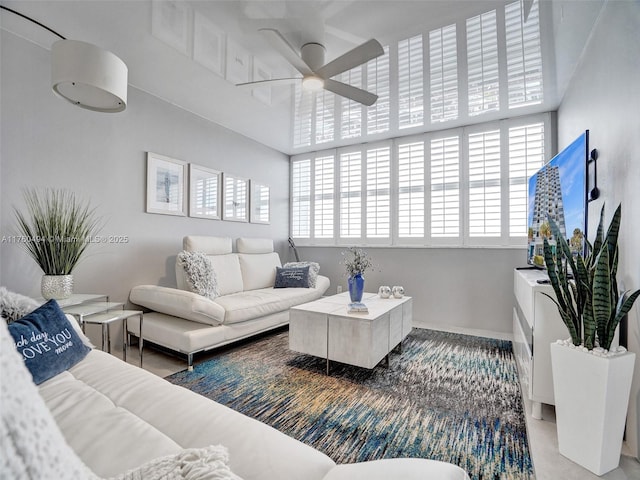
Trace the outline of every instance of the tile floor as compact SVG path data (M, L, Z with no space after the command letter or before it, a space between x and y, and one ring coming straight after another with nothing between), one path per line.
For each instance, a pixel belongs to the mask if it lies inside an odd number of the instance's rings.
M564 457L558 452L557 438L555 426L555 412L553 406L543 405L543 420L538 420L531 418L531 402L525 400L527 426L531 452L537 480L587 480L600 478L607 480L640 480L640 462L629 454L625 446L623 446L623 454L618 468L601 477L595 475ZM143 368L159 376L164 377L186 368L186 359L179 357L151 348L145 348ZM139 359L135 345L128 355L128 362L139 367ZM452 329L458 333L475 334L487 337L487 332ZM216 353L197 355L196 363L216 354ZM491 336L510 340L509 335L492 334ZM427 328L438 328L442 330L441 326L418 325ZM116 350L115 355L121 356L121 352Z

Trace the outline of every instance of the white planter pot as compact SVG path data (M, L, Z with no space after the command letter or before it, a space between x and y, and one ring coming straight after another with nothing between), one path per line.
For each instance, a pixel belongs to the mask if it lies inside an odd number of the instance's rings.
M53 299L59 300L69 298L73 292L73 275L43 275L41 283L41 294L46 300Z
M551 347L552 367L559 450L561 454L597 475L602 475L618 467L620 459L622 442L635 359L635 354L630 352L610 357L603 357L555 343Z

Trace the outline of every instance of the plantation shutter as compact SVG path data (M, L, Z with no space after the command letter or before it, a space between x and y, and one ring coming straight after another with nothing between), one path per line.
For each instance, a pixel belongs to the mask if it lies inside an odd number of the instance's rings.
M423 125L424 110L423 99L423 46L422 35L418 35L398 42L398 111L399 129Z
M469 237L499 237L501 233L501 193L500 170L500 130L472 134L468 135L469 175Z
M391 171L390 166L390 147L383 147L366 150L366 183L367 187L366 204L366 238L390 238L390 211L391 207L390 176Z
M344 97L339 97L341 105L341 138L349 138L360 137L362 132L362 105L359 103ZM362 67L358 67L343 73L340 77L340 81L353 86L360 88L362 87Z
M198 215L218 216L218 200L218 187L219 179L217 174L213 177L205 178L198 178L195 184L196 193L195 196L195 210Z
M310 238L311 233L310 229L311 197L311 160L308 158L293 161L292 165L291 206L291 235L295 238Z
M460 237L460 159L459 136L431 139L431 237Z
M389 58L389 46L384 47L385 54L368 62L366 67L367 71L367 78L366 89L378 95L378 99L375 104L366 109L367 117L367 133L370 134L382 133L388 131L390 127L390 89Z
M335 104L335 95L329 91L323 90L315 93L316 97L316 121L315 142L316 144L328 142L334 140L334 126Z
M456 24L431 31L429 35L430 63L430 76L431 122L441 122L458 118L457 40L456 35Z
M334 155L315 158L315 163L314 186L314 204L313 208L314 216L314 238L332 238L334 234Z
M344 153L340 154L339 160L340 168L340 178L339 182L340 188L340 238L357 238L361 237L362 229L362 157L360 150L354 152Z
M294 117L293 122L294 126L293 131L293 146L298 147L311 146L312 111L312 105L313 95L309 92L304 92L300 82L295 83L294 98Z
M248 199L247 180L230 176L225 176L224 181L225 186L224 217L227 220L247 220L247 209Z
M506 52L507 67L509 108L538 104L543 101L543 84L539 18L539 1L534 1L528 17L525 22L522 2L518 1L505 6Z
M493 10L467 20L467 49L468 83L468 95L469 115L473 116L486 112L499 110L499 77L497 31L496 11Z
M424 218L425 182L424 148L424 141L403 144L399 144L398 150L398 238L424 238L425 230Z
M544 135L544 123L539 123L509 128L509 233L510 237L526 237L528 225L528 178L543 166L545 160Z

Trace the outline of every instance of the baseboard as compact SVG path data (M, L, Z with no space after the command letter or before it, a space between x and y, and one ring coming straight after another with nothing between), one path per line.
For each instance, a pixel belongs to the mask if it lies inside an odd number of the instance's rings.
M449 325L425 323L418 323L414 322L413 326L419 328L424 328L468 335L493 338L504 340L513 341L513 333L498 332L480 329L474 329Z

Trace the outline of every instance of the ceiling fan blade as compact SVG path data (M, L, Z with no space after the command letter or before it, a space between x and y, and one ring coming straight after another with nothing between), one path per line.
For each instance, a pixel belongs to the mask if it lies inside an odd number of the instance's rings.
M264 28L259 30L261 32L266 36L273 47L292 65L303 75L305 76L313 74L311 69L302 59L293 47L277 30L270 28Z
M236 87L251 88L259 88L265 86L272 86L289 85L302 80L298 77L293 77L291 78L285 78L273 79L259 80L250 82L240 83L235 85Z
M327 79L324 84L324 88L336 94L350 99L366 106L371 106L378 100L378 96L370 92L364 90L344 83L329 79Z
M384 54L384 50L380 43L375 39L371 39L363 44L351 50L330 62L319 69L314 73L321 77L327 79L365 63Z

